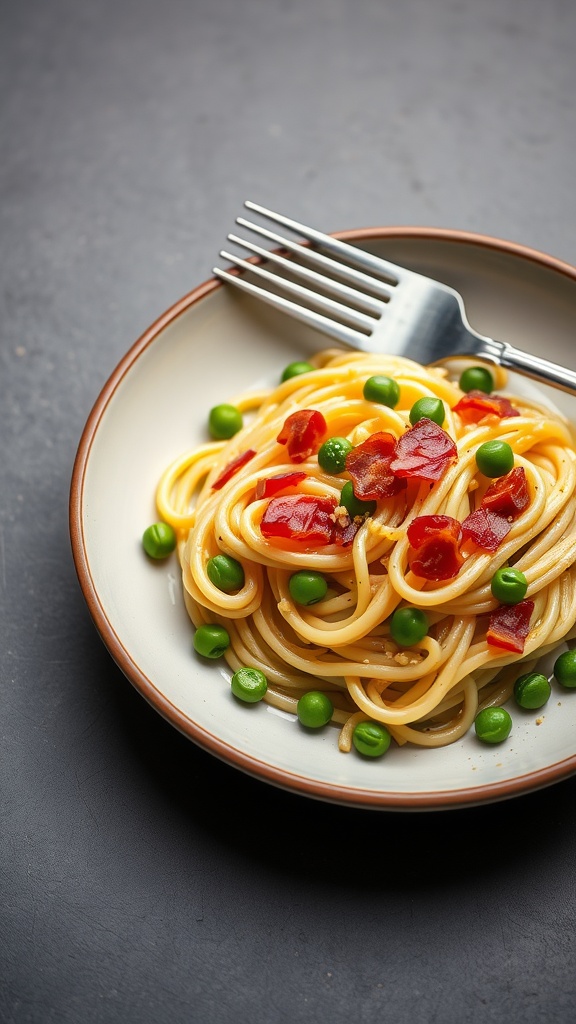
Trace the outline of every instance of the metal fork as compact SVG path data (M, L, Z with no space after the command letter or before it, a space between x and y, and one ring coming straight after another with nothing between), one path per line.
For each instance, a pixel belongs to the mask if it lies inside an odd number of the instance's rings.
M266 267L223 250L220 255L245 273L238 274L215 267L212 272L222 280L251 294L350 347L365 351L407 356L425 366L458 356L471 357L509 369L576 395L576 372L507 344L479 334L469 326L461 294L449 286L389 262L365 251L249 201L243 205L261 216L288 229L307 241L307 245L281 236L261 225L239 217L238 224L291 254L291 258L233 234L228 239L266 263Z

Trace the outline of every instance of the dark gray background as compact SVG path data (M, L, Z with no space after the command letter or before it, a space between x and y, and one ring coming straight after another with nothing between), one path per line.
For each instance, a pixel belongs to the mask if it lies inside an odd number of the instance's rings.
M96 634L76 580L68 539L67 500L74 453L90 407L119 358L157 315L209 275L213 260L246 197L329 230L385 224L416 224L469 229L517 241L575 263L576 6L572 0L24 0L0 0L1 187L0 412L0 756L2 769L0 952L0 1021L4 1024L90 1024L344 1022L569 1022L575 1012L576 780L491 808L422 815L365 812L319 804L272 789L221 764L179 736L149 708L118 672Z

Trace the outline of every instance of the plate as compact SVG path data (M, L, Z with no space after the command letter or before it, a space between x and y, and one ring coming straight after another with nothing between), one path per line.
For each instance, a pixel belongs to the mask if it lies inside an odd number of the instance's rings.
M555 692L544 711L516 714L510 740L495 748L483 747L470 732L462 741L440 750L393 748L384 759L370 761L337 752L336 728L309 734L291 717L262 704L243 706L231 696L224 669L215 663L202 663L192 650L192 628L184 607L176 558L154 565L142 554L141 532L156 518L153 493L162 470L174 457L203 439L208 408L245 390L276 382L283 367L333 343L265 305L211 280L202 284L164 313L129 350L107 381L88 418L74 464L70 500L70 531L76 570L90 613L113 659L145 699L177 729L210 753L248 774L292 792L345 805L379 809L436 809L475 805L516 796L562 780L576 771L576 694ZM576 315L576 269L549 256L509 242L464 232L400 227L345 231L337 236L453 286L462 293L471 324L476 330L571 366ZM556 390L551 397L565 414L576 420L575 399Z

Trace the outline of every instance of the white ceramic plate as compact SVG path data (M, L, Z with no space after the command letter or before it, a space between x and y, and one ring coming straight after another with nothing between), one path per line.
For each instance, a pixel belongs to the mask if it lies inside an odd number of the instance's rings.
M154 492L161 471L170 460L204 438L207 409L263 382L274 383L284 365L330 344L325 338L251 299L211 281L201 285L164 314L127 353L106 384L89 417L79 445L71 488L70 517L72 546L79 579L93 619L113 658L138 690L171 723L199 745L230 764L265 781L308 796L359 807L406 809L433 809L478 804L524 793L563 779L576 771L576 693L556 691L543 712L515 712L511 739L495 749L480 745L473 734L443 750L394 748L382 760L370 761L338 753L336 728L308 735L293 719L264 705L242 706L231 696L224 671L218 664L203 664L192 651L192 628L184 609L176 560L154 565L143 555L140 540L144 528L155 519ZM342 233L340 237L452 285L463 294L470 321L477 330L573 367L574 325L576 321L576 269L537 252L491 238L464 233L414 228L384 228ZM554 391L553 400L570 418L576 418L575 399Z

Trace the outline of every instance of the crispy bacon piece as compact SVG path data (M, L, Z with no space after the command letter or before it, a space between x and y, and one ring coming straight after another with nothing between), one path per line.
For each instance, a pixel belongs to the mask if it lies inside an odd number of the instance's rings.
M388 432L376 432L365 441L353 448L348 454L345 465L346 470L352 478L355 496L362 500L378 500L395 495L406 486L406 482L395 475L389 466L396 453L396 438Z
M446 533L458 540L461 534L461 525L458 519L445 515L423 515L415 518L408 527L407 532L408 539L412 547L417 548L421 546L424 542L441 533Z
M507 474L495 480L487 489L481 503L482 507L512 520L516 519L528 505L530 501L526 475L524 467L520 466L514 468Z
M260 524L262 535L269 540L278 539L296 541L305 545L318 547L332 543L334 536L336 500L332 498L305 494L293 494L280 497L272 497L265 511Z
M511 524L506 517L481 505L480 507L466 517L462 524L462 534L464 539L473 541L479 547L488 552L495 552L511 528Z
M307 475L304 471L295 471L276 474L270 477L258 480L255 491L255 499L270 498L289 487L294 487L306 479Z
M336 499L306 494L291 494L280 497L272 497L261 520L261 531L265 539L295 542L307 547L319 547L333 543L341 547L347 547L351 545L360 525L360 521L353 519L343 510L337 510Z
M294 462L299 463L304 461L317 452L327 434L327 426L324 416L317 410L298 410L287 417L280 432L277 437L277 441L281 444L286 445L289 458Z
M464 560L459 547L462 531L460 521L445 515L417 516L408 527L407 536L412 549L409 556L409 568L418 576L431 581L440 581L455 578Z
M452 409L459 414L464 423L476 423L491 413L501 418L521 415L508 399L502 396L490 395L478 390L472 390L463 396Z
M491 614L486 638L489 645L515 653L522 654L530 626L530 621L534 606L534 602L530 600L524 600L514 605L501 605Z
M332 539L334 543L341 547L349 547L352 543L357 532L360 526L360 521L356 519L352 519L350 516L342 517L337 516L334 525Z
M495 552L511 529L511 523L529 504L529 495L525 471L523 467L515 467L512 471L494 481L487 489L479 507L466 518L461 526L464 539L472 541L487 552Z
M395 458L390 463L391 470L397 476L405 478L414 478L435 481L440 479L449 465L456 459L457 451L455 443L446 431L429 418L423 418L401 436L397 442Z
M240 454L230 461L212 485L212 490L219 490L245 465L257 454L254 450L250 449Z
M460 552L457 541L449 536L438 535L428 541L417 550L409 562L409 567L414 574L422 578L435 582L453 579L458 573L463 561L463 557Z

